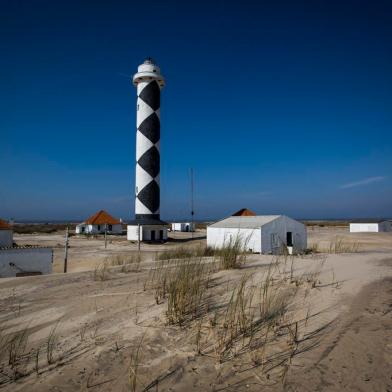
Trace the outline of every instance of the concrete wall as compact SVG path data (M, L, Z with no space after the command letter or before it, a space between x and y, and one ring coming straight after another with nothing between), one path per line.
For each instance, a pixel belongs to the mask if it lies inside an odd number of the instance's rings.
M104 234L105 232L105 225L88 225L82 224L76 226L76 231L75 229L76 234ZM112 225L112 230L109 230L109 226L108 224L107 233L110 234L121 234L122 232L122 225L120 224L115 224L117 225ZM84 230L83 232L83 228L84 226Z
M350 232L388 232L392 231L392 226L391 222L385 221L384 222L376 223L350 223Z
M182 223L172 223L172 231L190 232L195 231L195 224L191 222L184 222Z
M155 232L155 240L160 242L160 231L162 231L163 237L163 241L166 241L168 237L168 231L166 226L152 225L150 226L144 225L140 227L140 241L151 241L152 236L152 232ZM138 225L127 225L127 239L131 241L138 241Z
M351 223L350 226L350 232L379 232L379 224L377 223Z
M11 230L0 230L0 247L8 247L12 246L13 242L13 231Z
M261 229L228 228L207 227L207 246L214 248L221 248L237 239L241 241L242 245L247 251L251 251L254 253L261 253Z
M0 277L15 277L17 273L35 272L39 272L43 274L50 274L52 271L52 265L53 253L51 248L12 248L8 249L4 249L0 250Z
M293 251L304 251L307 247L307 231L305 225L297 221L286 216L282 216L262 226L261 231L262 253L266 254L271 253L275 254L280 251L282 246L287 246L287 232L291 232L293 240Z

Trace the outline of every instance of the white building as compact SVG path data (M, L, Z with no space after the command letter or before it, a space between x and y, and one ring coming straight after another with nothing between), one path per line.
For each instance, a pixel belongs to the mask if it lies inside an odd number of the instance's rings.
M108 234L122 234L122 226L121 221L113 217L104 210L100 210L95 214L82 223L77 225L75 230L76 234L104 234L105 232Z
M49 274L52 272L53 252L51 248L32 246L18 246L14 244L12 227L2 220L0 220L0 278L9 277L29 276L34 275Z
M168 230L166 226L150 225L139 225L141 226L133 225L129 225L127 228L127 239L131 241L138 241L139 237L138 231L140 230L140 241L167 241L168 237Z
M383 221L379 222L357 223L350 223L350 232L354 233L361 232L391 232L392 230L392 223L389 221Z
M307 245L307 233L305 225L295 220L283 215L269 215L265 216L232 216L212 224L207 227L207 246L214 248L220 248L231 242L240 240L245 250L255 253L273 254L280 253L283 247L287 247L289 253L302 251L306 249Z
M171 224L172 231L189 232L194 232L195 230L195 224L191 222L176 222Z

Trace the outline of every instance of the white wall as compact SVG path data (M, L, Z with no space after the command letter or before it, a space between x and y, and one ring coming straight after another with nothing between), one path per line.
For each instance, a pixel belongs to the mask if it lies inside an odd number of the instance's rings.
M149 226L145 225L140 225L140 241L151 241L151 234L154 230L155 234L155 240L160 242L160 231L163 230L163 240L166 241L168 237L168 231L166 226L153 225ZM127 239L131 241L138 241L138 225L127 225Z
M350 223L350 232L378 232L379 230L379 224L377 223Z
M50 274L52 271L52 263L53 253L51 248L12 248L0 250L0 277L15 277L17 272L40 272L43 274ZM10 263L15 265L13 267Z
M13 231L11 230L0 230L0 247L8 247L12 246L13 242Z
M376 223L350 223L350 232L387 232L392 231L392 226L391 222L385 221L384 222Z
M230 241L230 237L233 241L239 237L245 249L254 253L261 253L261 233L260 229L229 228L207 227L207 246L214 248L221 248Z
M183 222L181 223L172 223L172 231L190 232L195 231L195 224L191 222Z
M287 232L292 232L293 240L293 247L295 251L304 251L307 247L307 231L305 225L297 221L286 216L282 216L262 226L261 231L262 253L277 253L280 249L282 245L287 246ZM275 244L273 244L272 238L273 234L276 240Z
M105 225L100 225L99 229L98 230L98 225L89 225L81 224L76 226L76 231L75 229L76 234L84 234L82 233L89 234L104 234L105 232ZM120 224L114 224L116 225L112 225L112 230L109 230L109 224L108 226L107 233L110 234L121 234L122 232L122 225ZM82 229L82 228L84 227L85 228L84 233Z

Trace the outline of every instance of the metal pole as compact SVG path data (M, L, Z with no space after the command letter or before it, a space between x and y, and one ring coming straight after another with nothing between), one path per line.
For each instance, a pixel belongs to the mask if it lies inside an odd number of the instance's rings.
M68 243L69 233L69 229L67 226L66 230L65 241L65 245L64 262L64 273L67 273L67 269L68 251Z
M192 240L194 235L194 233L193 235L194 229L194 189L193 172L193 168L190 169L191 183L191 224Z
M138 253L140 257L140 224L138 224Z

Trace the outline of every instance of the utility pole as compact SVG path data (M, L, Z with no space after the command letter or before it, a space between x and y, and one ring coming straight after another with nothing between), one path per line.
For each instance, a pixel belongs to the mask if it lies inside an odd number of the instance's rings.
M140 259L140 224L138 224L138 256Z
M194 232L194 187L193 172L193 168L190 169L191 185L191 226L192 238L193 240Z
M64 273L67 273L67 269L68 251L68 246L69 232L69 228L67 225L65 239L65 244L64 261Z

